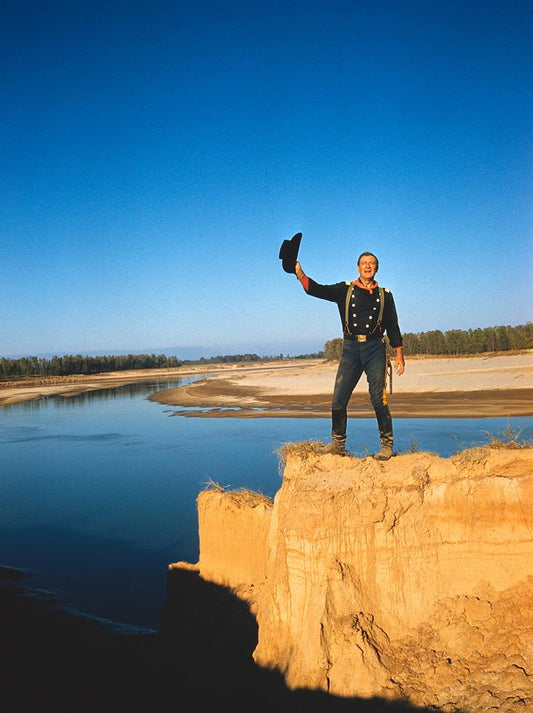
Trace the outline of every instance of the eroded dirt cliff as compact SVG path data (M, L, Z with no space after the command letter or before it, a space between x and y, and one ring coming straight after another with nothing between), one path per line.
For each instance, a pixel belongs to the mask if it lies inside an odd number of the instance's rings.
M472 449L447 459L424 453L399 456L388 462L316 454L312 444L287 445L283 454L283 482L272 504L260 494L208 490L199 494L200 558L196 566L204 579L228 586L248 602L258 621L258 644L252 656L259 665L281 670L289 687L320 689L342 696L403 698L416 705L471 712L533 710L533 449Z

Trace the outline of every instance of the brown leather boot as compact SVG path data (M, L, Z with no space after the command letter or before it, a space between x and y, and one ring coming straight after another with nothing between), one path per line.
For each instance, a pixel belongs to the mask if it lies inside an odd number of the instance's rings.
M392 444L388 443L382 443L380 451L374 454L374 459L381 461L386 461L390 459L394 455L393 450Z
M323 454L331 454L335 455L346 456L347 452L345 449L346 436L340 436L333 433L332 441L330 444L323 446L317 448L317 452Z

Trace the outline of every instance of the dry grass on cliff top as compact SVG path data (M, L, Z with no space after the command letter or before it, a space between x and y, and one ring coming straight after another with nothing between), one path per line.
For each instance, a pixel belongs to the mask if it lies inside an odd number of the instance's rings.
M288 442L280 446L276 451L280 466L284 466L288 458L293 456L305 461L312 455L316 455L316 451L317 447L325 445L320 441L305 441L303 442Z
M460 449L456 454L467 453L473 450L477 452L488 449L504 449L513 450L529 448L533 447L533 439L522 438L523 429L513 429L509 423L500 433L494 434L487 431L488 443L474 448L465 447ZM305 441L301 442L288 442L281 445L275 452L278 458L278 470L281 477L286 463L289 458L295 457L305 462L312 456L317 455L317 448L325 444L321 441ZM224 485L210 478L203 483L203 491L213 490L230 495L235 495L237 500L248 505L256 505L261 502L272 504L272 499L262 493L242 487L231 491L230 485ZM413 441L409 447L396 455L411 454L421 452L417 442Z
M215 491L226 494L231 497L235 495L234 500L240 504L244 504L250 506L256 506L259 504L271 505L273 501L269 497L262 493L243 487L232 490L229 489L230 486L225 486L209 478L203 485L204 485L202 492L211 491Z
M513 429L509 422L499 435L494 435L486 432L490 439L487 445L490 448L499 448L514 449L529 448L533 446L533 439L528 439L522 438L522 436L524 429Z
M533 447L533 439L527 438L523 438L523 428L519 429L514 429L509 422L502 431L496 434L485 432L489 441L480 448L507 449L520 449ZM324 445L322 441L305 441L303 442L288 442L282 445L277 449L276 454L278 457L280 468L283 468L288 458L295 457L305 461L312 455L316 455L317 451L317 447ZM404 450L398 452L398 455L405 454L411 454L421 452L419 445L414 438L410 445ZM468 446L459 450L458 452L469 450Z

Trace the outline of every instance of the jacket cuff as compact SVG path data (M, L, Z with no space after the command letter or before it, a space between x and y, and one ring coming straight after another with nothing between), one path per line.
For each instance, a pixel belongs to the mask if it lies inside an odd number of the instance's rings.
M307 292L309 288L309 279L305 273L302 273L302 276L298 278L304 289Z

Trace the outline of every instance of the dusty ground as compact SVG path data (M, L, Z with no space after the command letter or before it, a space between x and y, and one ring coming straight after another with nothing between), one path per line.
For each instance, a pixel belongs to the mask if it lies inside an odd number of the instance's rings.
M337 364L319 360L293 360L246 365L196 366L165 370L149 370L103 374L90 377L79 376L0 385L0 405L41 398L52 395L73 396L85 391L108 388L153 379L172 379L194 375L207 377L188 386L160 391L151 396L152 400L189 409L185 412L188 416L291 417L329 416ZM388 397L394 417L465 417L533 415L533 349L522 353L505 355L501 354L459 358L408 358L405 373L400 377L394 375ZM352 396L349 409L351 417L372 415L364 376Z

